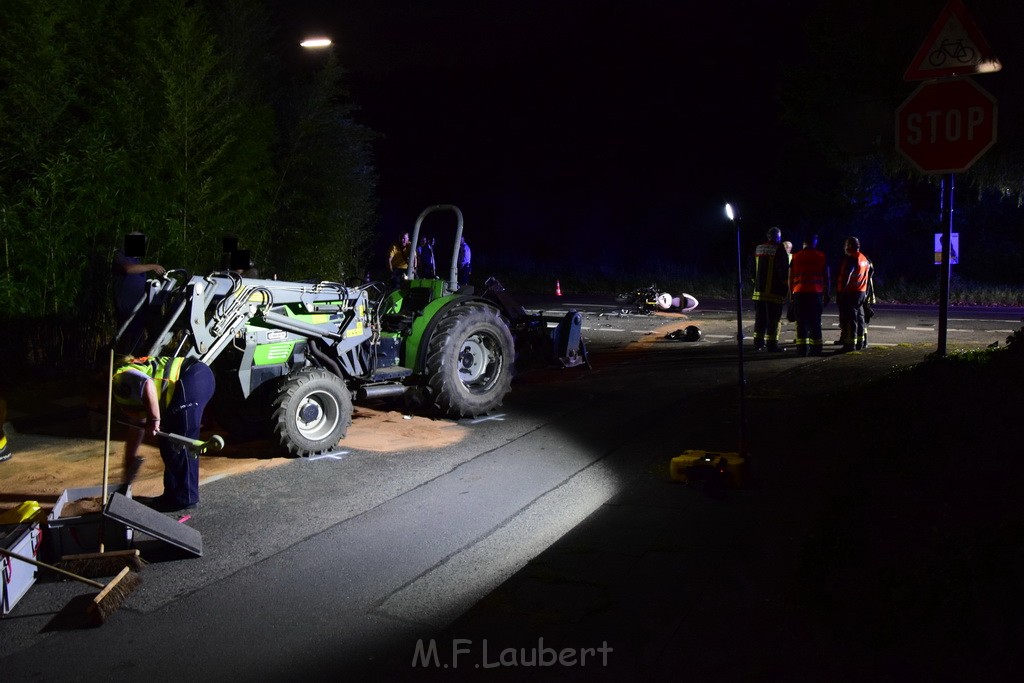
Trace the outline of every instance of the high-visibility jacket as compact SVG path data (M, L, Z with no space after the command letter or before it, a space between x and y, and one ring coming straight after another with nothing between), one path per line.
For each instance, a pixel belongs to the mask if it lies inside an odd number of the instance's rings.
M794 254L790 266L790 273L792 284L792 292L797 293L822 293L826 291L828 283L825 282L826 256L822 251L808 247Z
M871 265L869 259L862 253L858 251L851 255L845 256L841 263L837 281L837 292L867 292ZM852 270L853 276L849 277Z
M752 299L756 301L765 301L782 304L789 296L789 256L781 243L771 242L759 244L755 251L755 281Z
M181 375L184 359L167 357L143 357L134 359L116 369L113 376L113 398L124 412L130 415L144 414L144 406L142 400L141 385L147 377L155 381L159 402L162 408L168 407Z

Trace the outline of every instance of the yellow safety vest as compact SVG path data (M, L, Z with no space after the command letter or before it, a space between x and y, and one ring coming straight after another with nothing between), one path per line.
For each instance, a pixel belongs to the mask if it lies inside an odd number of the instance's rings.
M153 379L156 385L159 401L162 408L169 406L172 397L177 383L180 377L184 359L168 357L142 357L121 366L114 372L113 381L116 386L120 380L119 375L131 370L136 370ZM138 411L142 407L141 398L134 396L125 396L115 390L114 395L115 400L121 408L130 413Z

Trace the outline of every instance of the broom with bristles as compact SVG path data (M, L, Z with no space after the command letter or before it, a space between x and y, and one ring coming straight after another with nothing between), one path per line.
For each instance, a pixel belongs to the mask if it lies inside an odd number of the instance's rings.
M141 582L141 577L136 573L131 571L129 567L124 567L112 580L105 584L39 561L32 558L25 557L0 547L0 553L17 560L31 564L37 567L50 570L100 590L86 608L86 613L95 625L100 625L123 604L126 599L138 586Z
M124 550L105 552L104 537L105 522L101 518L99 533L99 552L64 556L56 563L58 569L88 577L103 577L117 574L126 567L138 572L145 566L138 549ZM102 494L101 505L106 506L107 502L111 435L114 349L111 347L109 360L108 377L107 416L103 466Z

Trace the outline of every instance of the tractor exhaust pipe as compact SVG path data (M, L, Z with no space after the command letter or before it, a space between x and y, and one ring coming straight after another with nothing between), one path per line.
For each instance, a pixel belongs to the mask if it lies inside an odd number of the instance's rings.
M399 384L378 384L376 385L368 385L359 387L357 391L357 400L388 398L404 395L411 387Z

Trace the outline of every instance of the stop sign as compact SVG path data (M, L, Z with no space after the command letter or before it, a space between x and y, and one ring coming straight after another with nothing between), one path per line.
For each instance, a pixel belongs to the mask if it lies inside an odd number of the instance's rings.
M924 82L898 108L896 118L896 149L924 173L952 173L966 170L992 146L996 139L996 101L990 94L969 78Z

